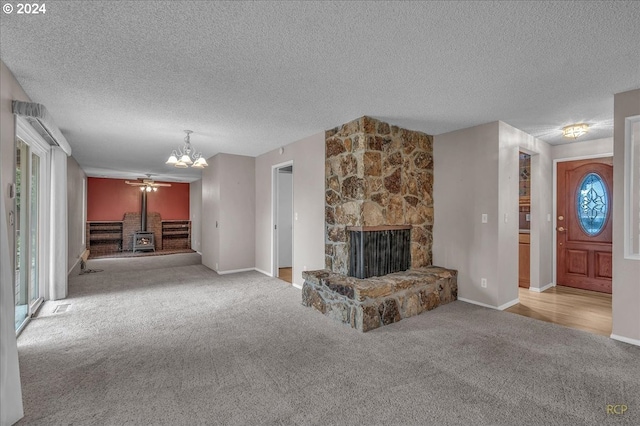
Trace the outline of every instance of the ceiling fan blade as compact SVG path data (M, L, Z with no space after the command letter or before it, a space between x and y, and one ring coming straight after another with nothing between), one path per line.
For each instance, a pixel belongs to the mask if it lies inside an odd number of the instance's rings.
M143 186L147 184L144 183L137 182L125 181L125 182L125 183L133 186Z

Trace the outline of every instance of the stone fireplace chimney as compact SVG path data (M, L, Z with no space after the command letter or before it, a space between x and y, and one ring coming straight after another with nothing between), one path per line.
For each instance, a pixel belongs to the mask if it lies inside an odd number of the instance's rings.
M365 116L325 132L326 149L325 178L326 268L345 275L349 272L351 243L349 227L360 227L366 230L370 227L410 228L409 246L410 262L412 268L431 265L432 228L433 222L433 177L432 136L420 132L407 130ZM372 270L381 271L377 265Z

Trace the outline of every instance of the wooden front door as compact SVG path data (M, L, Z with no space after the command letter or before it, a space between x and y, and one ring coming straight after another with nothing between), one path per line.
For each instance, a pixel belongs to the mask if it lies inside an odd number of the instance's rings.
M612 211L613 169L612 157L565 162L558 163L557 170L557 284L561 285L607 293L611 293L612 266Z

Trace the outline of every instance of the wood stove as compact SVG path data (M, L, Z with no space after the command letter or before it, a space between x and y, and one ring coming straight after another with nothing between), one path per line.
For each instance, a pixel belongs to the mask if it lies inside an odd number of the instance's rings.
M133 250L134 254L137 250L146 251L155 251L155 245L154 236L153 232L147 232L147 192L142 190L141 207L141 230L133 233Z
M153 232L142 231L134 233L133 244L133 252L135 253L137 250L146 251L150 250L155 251L154 236Z

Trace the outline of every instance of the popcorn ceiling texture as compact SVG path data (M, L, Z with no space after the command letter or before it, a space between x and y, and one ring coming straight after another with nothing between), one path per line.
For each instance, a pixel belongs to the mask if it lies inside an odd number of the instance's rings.
M403 129L369 117L365 116L326 132L325 195L325 219L326 225L325 256L325 267L333 272L348 274L348 241L346 226L408 225L412 225L411 236L411 248L412 268L430 265L432 260L433 192L433 177L432 136L420 132Z
M612 136L613 94L638 87L638 59L640 55L640 2L543 2L381 2L309 1L265 2L143 1L57 1L48 3L46 15L1 14L2 59L34 102L44 103L72 147L74 156L87 174L135 178L151 172L157 180L199 179L198 170L169 168L163 161L182 141L184 128L194 130L193 145L207 157L220 153L256 156L365 114L434 135L500 120L550 143L562 143L561 126L583 119L591 123L590 140Z

